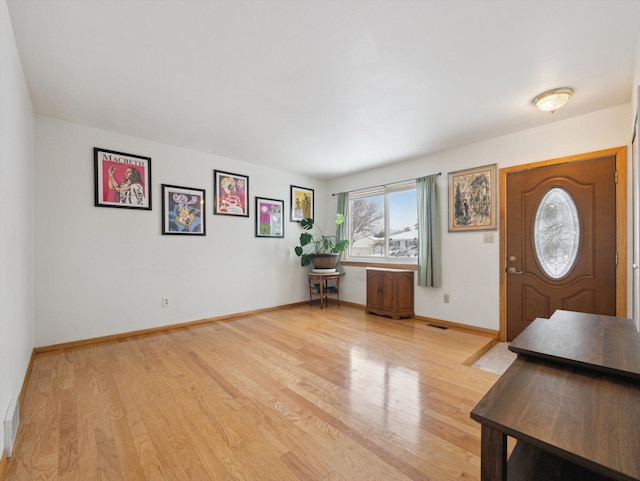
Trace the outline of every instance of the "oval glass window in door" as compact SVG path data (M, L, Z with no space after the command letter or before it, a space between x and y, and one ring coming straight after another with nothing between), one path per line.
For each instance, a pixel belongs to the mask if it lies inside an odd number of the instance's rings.
M558 187L554 187L547 192L542 199L535 215L534 228L534 242L536 255L539 263L544 272L550 277L556 279L562 278L568 273L575 263L579 246L580 234L579 218L575 202L567 191Z

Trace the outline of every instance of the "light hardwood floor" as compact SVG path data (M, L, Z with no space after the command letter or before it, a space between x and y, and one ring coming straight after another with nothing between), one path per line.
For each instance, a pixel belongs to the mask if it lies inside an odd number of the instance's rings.
M455 329L441 330L417 320L394 320L365 314L363 310L332 304L326 309L306 306L108 342L37 354L27 388L16 448L5 472L5 480L69 480L266 481L315 480L340 481L479 480L480 426L469 418L470 411L499 376L464 365L465 360L490 342L489 336Z

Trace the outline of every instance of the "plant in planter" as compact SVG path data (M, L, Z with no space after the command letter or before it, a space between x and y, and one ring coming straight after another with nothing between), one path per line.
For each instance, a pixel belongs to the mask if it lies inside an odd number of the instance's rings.
M318 226L314 224L313 218L305 218L300 221L300 227L306 231L300 234L299 245L295 247L295 252L301 259L301 266L307 266L313 262L314 268L327 269L335 269L340 257L340 253L346 250L349 243L347 239L337 240L336 235L325 235ZM335 220L336 226L344 223L344 216L341 214L337 214ZM319 234L314 235L310 232L315 227Z

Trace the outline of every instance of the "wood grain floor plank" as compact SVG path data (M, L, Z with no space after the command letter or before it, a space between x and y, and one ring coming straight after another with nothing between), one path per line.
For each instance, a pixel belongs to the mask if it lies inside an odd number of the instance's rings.
M453 329L435 329L418 320L394 320L366 314L360 309L332 305L330 310L304 306L44 353L36 355L23 406L22 421L14 454L8 461L4 480L83 481L105 480L140 481L425 481L479 480L480 427L468 417L470 410L499 377L464 365L464 361L491 341L489 336Z
M74 394L69 388L61 390L60 402L61 408L59 419L59 440L58 463L58 475L61 480L74 480L79 478L79 466L78 435L77 431L78 425L77 418L75 393ZM72 379L76 376L70 375ZM67 386L72 385L69 382Z

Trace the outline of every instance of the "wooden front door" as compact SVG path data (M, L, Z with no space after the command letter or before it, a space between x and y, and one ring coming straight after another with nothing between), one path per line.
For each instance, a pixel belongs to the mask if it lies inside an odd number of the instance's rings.
M506 295L506 340L512 340L537 317L549 318L555 310L560 309L606 315L616 315L616 155L607 155L602 157L544 166L532 169L506 173L506 243L505 247Z

